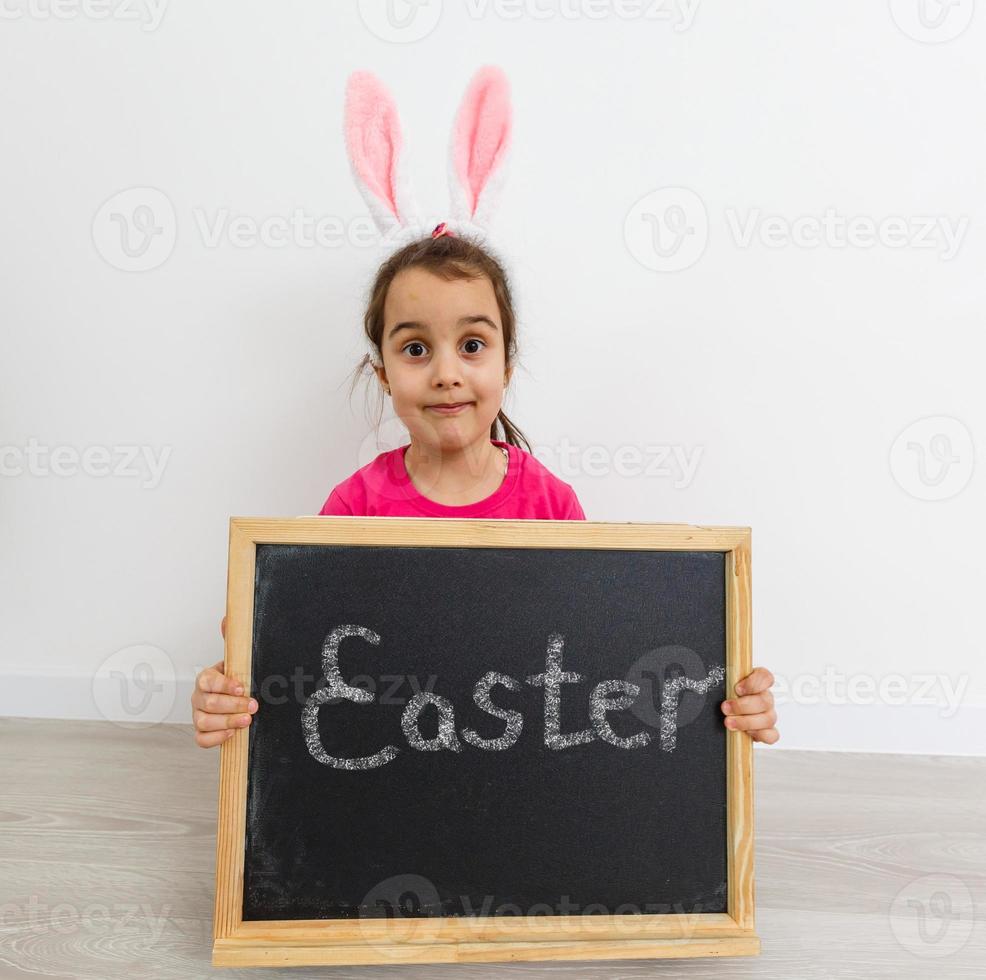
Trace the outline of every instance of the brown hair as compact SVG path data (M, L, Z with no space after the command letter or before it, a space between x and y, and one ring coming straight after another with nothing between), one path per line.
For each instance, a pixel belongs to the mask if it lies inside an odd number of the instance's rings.
M420 267L448 281L486 277L492 284L500 315L507 368L516 361L516 318L510 289L506 274L500 262L486 249L467 237L443 235L436 238L428 237L410 243L392 254L379 268L372 284L364 317L364 334L382 361L382 342L384 327L384 306L389 287L398 273L411 267ZM531 448L526 436L514 425L501 408L491 426L490 438L520 447L523 443L529 453ZM357 366L350 396L368 365L373 370L371 355L366 354ZM376 424L378 428L382 414L382 396ZM498 424L502 429L502 435L498 435Z

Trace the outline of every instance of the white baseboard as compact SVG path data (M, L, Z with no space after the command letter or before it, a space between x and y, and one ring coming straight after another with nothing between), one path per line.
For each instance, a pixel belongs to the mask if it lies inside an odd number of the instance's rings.
M782 704L777 706L780 739L773 747L830 751L938 755L986 756L986 704L962 704L952 713L944 706L903 704L899 705L812 704Z
M845 752L986 756L986 704L960 704L953 714L945 706L904 704L900 705L810 704L780 703L777 709L781 739L772 749L799 749ZM145 691L133 685L132 676L126 689L119 677L110 676L0 670L0 716L81 720L106 720L127 726L150 724L191 724L190 698L196 675L158 677Z
M103 720L130 726L153 724L191 724L190 698L194 687L195 675L158 677L153 679L147 690L135 689L131 679L128 689L123 687L120 678L114 676L73 674L51 671L0 670L0 716L76 720Z

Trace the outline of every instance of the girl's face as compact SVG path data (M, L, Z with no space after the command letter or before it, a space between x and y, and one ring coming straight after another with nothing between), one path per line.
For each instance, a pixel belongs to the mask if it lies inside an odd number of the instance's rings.
M384 365L376 371L382 383L390 386L394 409L416 441L437 450L460 448L489 439L490 429L501 407L505 385L509 380L499 311L492 285L486 277L447 281L423 269L412 267L397 274L389 288L384 305L384 329L381 344ZM438 412L433 406L464 402L464 407L453 414Z

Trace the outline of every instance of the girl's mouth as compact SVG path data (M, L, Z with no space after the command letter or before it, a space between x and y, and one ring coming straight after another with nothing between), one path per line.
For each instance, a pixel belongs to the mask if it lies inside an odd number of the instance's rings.
M442 415L454 415L463 411L473 403L459 403L452 405L443 404L439 405L432 405L426 407Z

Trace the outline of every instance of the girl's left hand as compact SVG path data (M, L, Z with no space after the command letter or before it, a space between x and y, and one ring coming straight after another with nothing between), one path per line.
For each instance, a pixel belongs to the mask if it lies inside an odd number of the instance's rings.
M756 667L736 684L735 693L739 696L731 700L723 701L720 706L726 717L724 723L727 728L746 731L753 740L769 744L777 742L780 736L776 726L777 716L774 706L774 698L770 688L774 681L774 676L766 667Z

